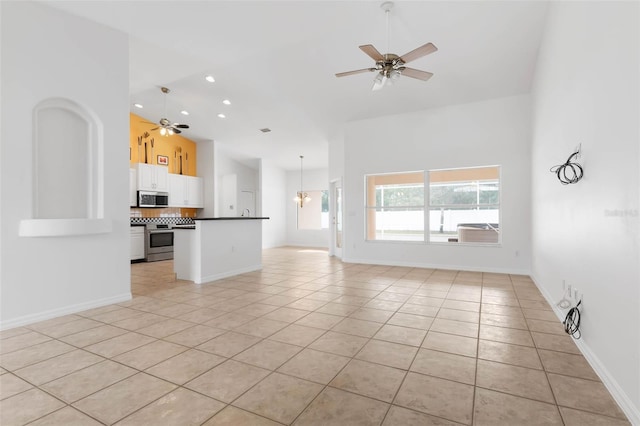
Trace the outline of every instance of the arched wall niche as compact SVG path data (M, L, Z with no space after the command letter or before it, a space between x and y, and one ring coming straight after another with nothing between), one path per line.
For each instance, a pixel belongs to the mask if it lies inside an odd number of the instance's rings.
M111 232L111 223L104 219L104 155L103 126L101 121L95 113L86 107L66 98L50 98L39 102L33 110L32 205L32 217L21 221L19 232L21 236L54 236L77 235Z

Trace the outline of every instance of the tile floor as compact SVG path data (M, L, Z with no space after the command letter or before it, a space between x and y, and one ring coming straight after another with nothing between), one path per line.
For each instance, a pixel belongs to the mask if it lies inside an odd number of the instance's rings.
M629 423L528 277L456 271L348 264L329 258L324 251L286 247L263 252L263 270L199 286L174 279L171 261L131 265L133 300L2 332L0 348L0 425L34 425L334 425L621 425Z

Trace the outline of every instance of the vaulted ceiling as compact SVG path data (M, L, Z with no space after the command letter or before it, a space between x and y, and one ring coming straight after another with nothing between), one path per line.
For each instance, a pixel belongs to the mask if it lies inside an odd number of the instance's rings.
M327 167L327 140L348 121L526 93L530 91L538 50L544 29L547 3L542 1L397 1L389 16L389 53L384 12L377 1L237 1L54 1L47 4L130 34L130 79L131 111L154 122L164 116L164 96L158 87L166 86L172 89L166 100L166 115L170 120L187 123L192 127L183 134L197 142L214 140L238 160L265 158L286 169L297 169L300 155L305 155L305 168ZM334 73L370 67L374 62L357 48L361 44L373 44L383 53L403 54L427 42L435 43L439 51L410 63L412 67L432 72L435 76L426 82L404 77L394 85L377 92L371 92L373 72L336 79ZM207 74L215 76L215 84L204 81ZM269 133L259 132L264 126L273 130ZM143 110L133 107L134 102L144 105ZM230 99L231 105L222 105L222 99ZM226 119L217 118L217 113L225 113ZM190 116L181 115L180 110L188 110Z

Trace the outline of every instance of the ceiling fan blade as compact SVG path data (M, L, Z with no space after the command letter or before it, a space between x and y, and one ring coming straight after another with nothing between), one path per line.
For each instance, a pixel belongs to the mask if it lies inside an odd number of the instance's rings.
M174 122L173 127L177 128L188 129L189 127L189 125L185 124L181 124L175 123Z
M154 131L159 129L161 127L157 127L150 129L150 131Z
M172 131L177 134L183 133L180 130L174 127L173 129L172 127Z
M403 67L405 68L401 70L401 75L402 75L414 78L421 80L426 81L432 77L433 73L428 72L415 69L411 68Z
M434 52L438 50L436 46L431 43L428 43L415 49L400 57L400 58L405 64L419 58L425 56Z
M383 55L372 45L363 45L358 47L360 48L360 49L375 61L377 62L379 61L383 61L384 59Z
M376 71L376 68L366 68L364 69L357 70L346 72L338 73L334 74L337 76L335 77L341 77L358 74L367 72L371 72Z

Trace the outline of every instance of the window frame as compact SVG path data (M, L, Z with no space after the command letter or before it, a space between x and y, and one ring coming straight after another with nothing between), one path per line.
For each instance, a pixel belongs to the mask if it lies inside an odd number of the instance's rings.
M497 247L502 247L502 198L502 165L487 165L483 166L459 167L425 170L428 181L428 204L429 218L432 207L433 208L470 207L480 208L482 207L497 206L498 214L498 222L499 226L498 239L497 243L469 242L455 242L455 245L468 246ZM455 204L431 205L431 187L430 172L462 170L497 168L498 175L497 179L498 189L498 199L497 204L484 204L479 203L471 205L463 204ZM452 242L438 241L431 241L431 228L426 235L426 244L443 245L452 245ZM485 182L489 180L476 179L476 180L466 182Z
M502 171L502 166L497 164L489 165L465 167L457 167L395 172L373 173L364 174L364 180L363 184L364 190L364 227L363 231L364 235L364 241L367 243L394 243L435 245L485 247L502 247L503 237L503 223L502 200L503 194ZM372 209L375 212L380 206L368 206L368 178L372 177L399 174L412 174L414 173L423 173L424 204L421 206L424 220L423 236L423 240L379 239L373 239L369 238L369 213ZM484 207L492 207L497 206L499 230L497 242L465 242L431 241L430 218L432 208L470 207L478 209ZM498 198L497 203L485 204L480 203L469 205L457 204L431 205L431 172L458 170L487 169L489 168L497 168L497 172ZM404 206L397 209L405 209L420 208L420 206ZM483 179L469 180L469 182L477 182L482 183ZM387 209L393 210L393 207L383 207Z
M366 242L379 243L379 242L392 243L424 244L426 237L426 224L423 220L422 240L383 239L373 239L369 238L370 233L369 226L369 216L371 211L376 212L378 209L383 208L389 211L404 209L402 210L422 209L423 219L425 219L426 199L424 199L426 195L427 174L425 170L417 170L413 171L393 172L364 174L364 210L365 214L364 227L364 236ZM369 206L368 201L368 178L379 176L402 175L418 174L418 173L422 174L423 196L423 203L421 206L416 205L398 206L376 206L378 205Z

